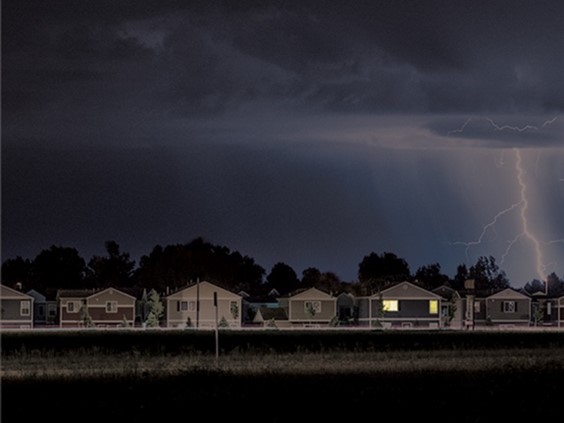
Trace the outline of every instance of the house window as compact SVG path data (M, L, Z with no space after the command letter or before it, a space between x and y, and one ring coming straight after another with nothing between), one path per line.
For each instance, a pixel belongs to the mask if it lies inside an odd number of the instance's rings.
M395 312L399 311L399 301L397 300L383 300L383 311L388 312Z
M48 315L50 317L55 317L56 315L56 306L52 304L47 305Z
M438 314L438 300L429 300L429 314Z
M106 304L106 313L117 313L117 301L107 301Z
M45 306L43 305L39 305L38 308L38 317L44 317L45 315Z
M549 317L551 314L552 304L551 302L547 302L546 307L546 313Z
M188 309L188 301L180 301L180 311L187 311Z
M319 301L306 301L304 305L306 313L307 312L311 310L316 314L321 312L321 302Z
M31 302L29 301L21 301L20 304L20 315L23 316L30 316L30 308Z
M515 301L503 301L502 306L502 311L506 313L512 313L516 311L516 305Z
M196 301L189 301L188 304L188 310L191 311L195 311L196 309Z
M474 312L476 313L480 313L480 304L482 303L478 302L474 302Z
M68 313L76 313L78 312L78 308L76 302L74 301L68 301L66 305L66 309Z

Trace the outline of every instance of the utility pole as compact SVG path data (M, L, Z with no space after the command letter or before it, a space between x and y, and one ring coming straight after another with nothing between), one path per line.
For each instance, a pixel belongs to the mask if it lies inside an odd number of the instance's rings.
M467 279L464 283L464 287L467 292L466 300L465 321L465 329L474 329L474 322L475 318L474 313L474 301L475 279Z
M219 349L218 328L218 311L217 296L217 292L213 292L213 302L215 309L215 349L216 365L218 364L219 354Z
M200 307L199 288L199 276L197 279L196 286L197 284L196 291L196 295L197 299L196 300L196 328L199 328L199 315Z

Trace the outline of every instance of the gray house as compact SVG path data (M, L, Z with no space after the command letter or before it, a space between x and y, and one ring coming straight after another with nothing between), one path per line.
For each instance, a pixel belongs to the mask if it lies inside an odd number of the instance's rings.
M503 327L524 326L529 326L531 321L531 298L528 296L511 288L507 288L485 298L486 318L486 324L499 325Z
M1 309L0 322L0 328L33 328L33 308L34 298L20 291L16 290L4 285L0 285L0 305Z
M369 297L361 297L356 300L359 310L359 324L372 327L395 328L412 328L416 327L427 328L441 328L441 316L440 312L443 299L440 295L434 293L412 283L404 281L386 289Z
M458 291L446 285L442 285L432 290L432 292L442 297L444 299L441 303L441 327L448 327L454 329L459 329L463 327L464 319L464 307L463 300Z
M57 324L58 312L58 306L56 296L56 290L48 290L45 294L33 289L31 289L25 293L34 298L34 313L33 311L34 319L34 327L48 326Z

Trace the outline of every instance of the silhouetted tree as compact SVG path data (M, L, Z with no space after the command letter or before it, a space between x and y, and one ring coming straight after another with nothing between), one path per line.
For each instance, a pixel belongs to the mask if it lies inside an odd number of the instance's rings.
M317 288L325 291L334 295L343 290L343 284L337 274L333 272L323 272L317 285L316 286Z
M197 238L189 243L154 247L150 254L141 257L138 268L135 273L135 281L138 286L157 289L161 291L179 288L197 280L206 280L234 291L243 289L252 291L262 284L265 271L262 267L256 264L252 258L242 255L238 252L231 252L227 247L214 245L205 241L201 238Z
M529 294L533 294L539 292L545 292L546 288L545 283L537 279L534 279L533 281L527 282L523 288Z
M267 284L269 289L275 288L280 294L286 294L296 289L300 286L300 282L294 269L286 263L278 262L272 268L267 277Z
M546 281L544 282L538 279L533 279L532 281L525 283L524 289L527 293L532 294L539 292L546 293L550 297L559 297L564 296L564 280L561 279L553 272L546 277Z
M428 265L419 267L415 274L415 278L419 283L423 287L429 290L434 289L449 282L449 277L446 275L441 273L441 267L439 263L435 263Z
M564 280L559 278L554 272L547 276L548 296L557 298L563 296L564 296Z
M88 261L87 284L93 287L126 287L130 285L132 273L135 266L135 261L131 260L129 253L121 252L118 244L114 241L107 241L105 245L107 256L94 256Z
M457 266L457 271L452 281L452 286L454 290L460 291L464 290L464 284L467 279L469 279L469 272L467 266L464 264L459 264L461 265Z
M487 256L480 256L475 265L471 266L468 273L469 278L475 280L475 286L476 292L482 295L490 295L505 288L509 287L509 282L504 272L500 270L493 256L485 257Z
M318 286L320 282L321 278L321 271L314 267L309 267L304 269L302 273L301 285L306 288Z
M21 283L23 292L34 287L31 286L32 270L32 263L29 259L25 259L20 256L15 257L17 258L5 260L2 264L1 270L2 276L2 284L15 288L17 283Z
M366 295L370 295L374 292L379 291L394 283L409 279L411 277L409 266L405 259L397 257L394 253L386 252L380 255L373 252L368 255L359 263L358 276L361 287Z
M32 272L33 287L40 291L46 288L68 288L72 289L84 287L84 280L86 269L86 263L75 248L58 246L53 245L48 249L43 250L37 255L33 261Z

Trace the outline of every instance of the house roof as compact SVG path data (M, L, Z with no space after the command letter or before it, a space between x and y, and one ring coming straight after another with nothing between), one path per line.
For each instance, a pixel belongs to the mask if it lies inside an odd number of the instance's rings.
M3 299L34 299L34 297L22 292L4 285L0 285L0 297Z
M120 294L120 295L128 297L134 300L136 299L136 297L125 292L119 289L111 287L107 287L109 288L102 289L90 295L89 297L92 297L100 295L108 291L110 291L110 295L113 295L113 293Z
M460 299L460 294L454 289L453 288L446 285L442 285L430 291L432 292L439 295L444 298L449 300L453 298L454 297L459 297Z
M441 299L443 298L439 295L426 289L407 281L405 281L396 284L386 289L382 290L380 294L382 298L417 299ZM371 297L376 297L380 295L375 294Z
M101 291L100 289L60 289L57 293L57 297L60 298L86 298L95 293Z
M167 299L189 297L196 294L199 288L199 293L201 298L207 297L211 297L213 292L217 292L218 296L240 299L242 297L238 294L233 292L207 281L200 281L184 287L166 296Z
M284 320L288 320L288 317L284 308L278 307L274 308L264 307L260 307L258 312L264 321L272 320L278 320L276 321Z
M511 288L507 288L502 290L487 297L487 299L527 299L531 300L529 296L515 290L515 289Z
M335 299L335 297L328 293L317 288L313 287L309 288L303 289L296 291L290 295L290 299Z

